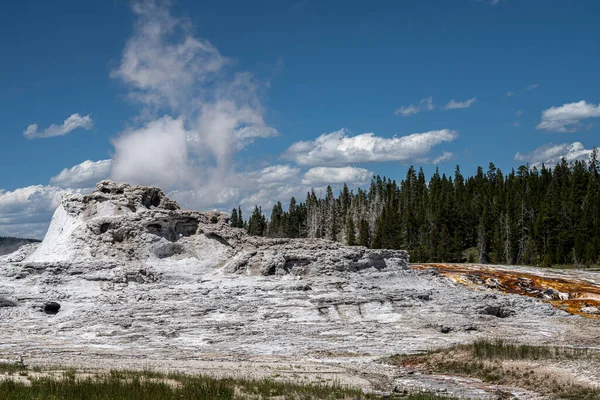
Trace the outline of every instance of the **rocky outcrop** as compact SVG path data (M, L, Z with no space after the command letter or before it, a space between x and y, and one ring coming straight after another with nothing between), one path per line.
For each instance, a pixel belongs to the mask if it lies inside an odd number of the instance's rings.
M47 235L35 252L25 259L25 263L95 263L101 260L120 263L144 262L159 259L188 259L208 262L228 273L259 275L285 275L328 274L344 271L357 271L369 268L380 269L400 269L408 267L408 257L405 251L371 250L359 247L346 247L334 242L314 240L268 239L248 236L242 229L230 228L227 214L215 212L204 213L181 209L177 203L168 199L160 189L103 181L97 184L95 191L88 195L68 195L64 197L53 218Z

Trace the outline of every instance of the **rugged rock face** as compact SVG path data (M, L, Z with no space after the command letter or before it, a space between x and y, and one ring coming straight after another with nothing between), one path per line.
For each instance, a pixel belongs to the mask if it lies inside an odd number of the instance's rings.
M0 258L0 359L20 354L32 362L138 368L142 365L206 371L206 360L269 362L319 362L354 371L352 377L381 368L374 360L392 354L419 351L452 343L470 341L479 336L527 339L531 342L557 342L566 338L582 344L597 328L592 321L557 310L540 300L488 290L475 290L454 282L433 269L410 269L406 252L349 247L323 240L266 239L248 236L243 230L229 227L226 214L183 210L158 188L132 186L103 180L90 195L67 195L57 210L43 243L24 246L14 253Z
M215 212L205 213L183 210L175 202L168 199L159 188L134 186L102 180L91 195L66 195L53 218L48 232L44 240L34 253L26 258L27 263L96 263L100 261L116 263L136 263L169 258L180 260L188 259L212 263L212 267L221 268L226 273L270 275L295 275L322 274L345 271L357 271L369 268L382 269L397 269L408 268L408 257L405 251L372 250L356 247L349 248L333 242L309 240L270 239L249 237L243 230L229 227L227 215Z

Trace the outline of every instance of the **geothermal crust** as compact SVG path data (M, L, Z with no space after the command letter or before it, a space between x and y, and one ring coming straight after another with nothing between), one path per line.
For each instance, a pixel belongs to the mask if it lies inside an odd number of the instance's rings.
M260 374L254 367L263 363L310 365L311 371L337 371L341 381L373 388L369 376L385 377L384 384L393 387L397 371L376 361L392 354L414 352L482 337L526 338L530 343L586 343L597 329L597 321L569 314L537 299L487 290L475 290L446 278L434 270L410 269L406 251L380 250L344 246L327 240L251 238L244 230L229 227L227 214L183 210L159 189L102 181L90 195L66 195L57 209L43 243L25 246L0 260L0 358L22 357L35 363L104 367L167 368L212 372L217 368Z

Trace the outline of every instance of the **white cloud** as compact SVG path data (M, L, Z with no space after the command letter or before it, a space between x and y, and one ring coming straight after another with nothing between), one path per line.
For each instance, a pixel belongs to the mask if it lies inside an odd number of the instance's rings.
M406 117L409 116L414 115L422 111L432 111L435 107L432 101L432 97L427 97L429 98L422 99L418 104L414 105L412 104L408 106L402 106L395 111L395 115L401 115Z
M246 207L252 207L256 204L266 206L271 205L278 200L284 201L293 195L303 195L307 189L300 183L300 168L287 165L272 165L262 169L238 173L232 170L222 175L220 180L212 179L202 186L172 191L169 195L186 207L197 209L215 209L228 210L240 204ZM258 202L258 198L264 199L264 203Z
M333 184L341 184L345 183L350 184L364 184L368 182L374 174L367 169L348 166L344 167L315 167L308 170L304 175L302 180L302 184L307 185L324 184L322 185Z
M446 129L413 134L401 137L384 138L376 136L372 133L365 133L354 136L345 128L338 131L322 135L313 141L304 141L295 143L284 152L283 157L290 160L301 166L339 166L352 163L363 163L393 161L407 163L425 157L433 147L441 143L452 141L458 137L458 132Z
M102 160L95 162L87 160L73 167L64 169L57 175L51 178L51 185L37 185L20 188L10 191L4 191L0 189L0 236L12 236L41 239L46 232L53 214L64 193L86 193L91 191L96 182L107 177L110 170L111 160Z
M515 115L520 116L523 114L523 110L520 109L516 111Z
M261 170L258 174L257 183L263 185L279 184L288 182L298 176L300 169L295 167L292 167L288 165L272 165Z
M369 181L373 173L365 169L348 166L339 168L316 167L302 173L300 168L287 165L273 165L258 170L239 173L233 172L224 177L224 181L219 185L210 184L196 189L179 190L168 193L170 197L176 200L184 207L196 209L198 204L203 204L205 209L218 209L224 211L229 211L234 207L241 206L244 213L251 212L256 204L262 207L268 218L273 205L280 200L285 206L293 195L299 202L305 200L307 192L314 188L317 193L325 193L326 185L331 185L335 191L340 190L345 182L352 189ZM246 218L250 215L244 214Z
M544 164L552 166L561 161L563 157L567 162L578 160L588 160L592 150L590 149L586 149L582 143L578 142L572 142L574 143L553 144L551 143L545 144L528 153L523 153L517 152L514 158L517 161L527 162L531 167L535 166L538 167Z
M458 102L453 99L444 106L444 110L455 109L461 109L468 108L476 101L476 97L467 100L463 102Z
M246 212L245 217L248 218L250 213L255 205L261 206L264 214L269 218L273 205L280 201L285 205L293 195L299 203L299 201L304 201L304 197L310 188L303 186L299 184L293 185L289 184L285 185L280 185L269 187L263 187L256 191L250 192L248 193L240 199L239 203Z
M49 127L39 132L39 128L37 124L32 124L28 126L24 132L24 136L29 139L44 138L67 135L74 130L80 128L88 130L93 129L93 122L90 115L82 116L76 113L65 120L62 125L57 125L53 124Z
M420 107L414 105L410 105L408 106L402 106L395 111L395 115L410 116L416 114L421 111Z
M51 186L35 185L16 189L13 191L6 191L0 192L0 215L2 215L2 223L9 216L15 216L20 210L38 208L42 205L52 212L59 202L61 189Z
M519 92L525 92L533 90L539 87L539 84L533 84L529 85L516 92L514 91L509 91L505 94L509 97L513 96Z
M455 155L451 152L447 152L445 151L439 156L434 159L433 159L431 163L435 165L451 160L454 156Z
M431 111L435 109L432 99L432 97L427 97L429 98L422 99L419 103L406 106L402 106L395 111L395 115L400 115L406 117L414 115L422 111ZM452 109L456 109L469 108L476 100L476 96L463 102L460 102L453 99L446 104L442 109L447 110Z
M519 121L515 121L513 124L514 127L518 127L520 126L520 122Z
M535 89L539 87L539 84L533 84L528 86L523 90L527 91L530 91Z
M0 236L13 236L42 239L44 235L56 208L59 204L63 194L68 193L89 193L98 181L107 178L110 171L111 160L101 160L95 162L88 160L69 168L65 168L57 175L50 179L50 185L37 185L20 188L10 191L0 190Z
M42 238L46 231L53 213L60 202L61 197L64 192L63 189L53 186L37 185L16 189L12 191L0 191L0 236L13 236L33 238Z
M310 188L300 183L300 169L286 165L274 165L259 170L240 173L232 172L223 177L223 181L218 183L213 180L200 187L173 191L167 195L176 200L184 207L196 209L201 205L201 209L219 209L223 211L228 211L241 204L243 211L251 211L255 205L261 205L266 213L277 201L287 202L293 196L302 200Z
M564 132L575 132L581 128L580 123L581 119L595 118L600 117L600 105L594 105L583 100L581 101L572 103L568 103L561 106L551 108L543 111L541 120L535 129L541 129L549 131Z
M96 161L87 160L70 168L65 168L57 175L50 179L50 184L63 188L85 188L94 187L97 182L109 178L112 164L112 159Z

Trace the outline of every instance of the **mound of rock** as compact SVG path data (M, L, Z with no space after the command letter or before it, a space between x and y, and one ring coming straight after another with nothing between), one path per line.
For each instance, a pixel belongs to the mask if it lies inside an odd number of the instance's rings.
M405 251L371 250L359 247L346 247L334 242L318 240L268 239L248 236L244 230L230 227L227 214L215 212L205 213L181 209L177 203L168 199L159 188L118 184L108 180L98 183L94 192L88 195L66 195L56 211L47 234L42 243L25 261L29 263L96 263L100 261L118 263L144 262L165 259L189 259L207 263L228 273L271 275L293 274L298 275L331 273L337 271L356 271L370 268L381 269L387 268L400 269L408 267L408 256Z

